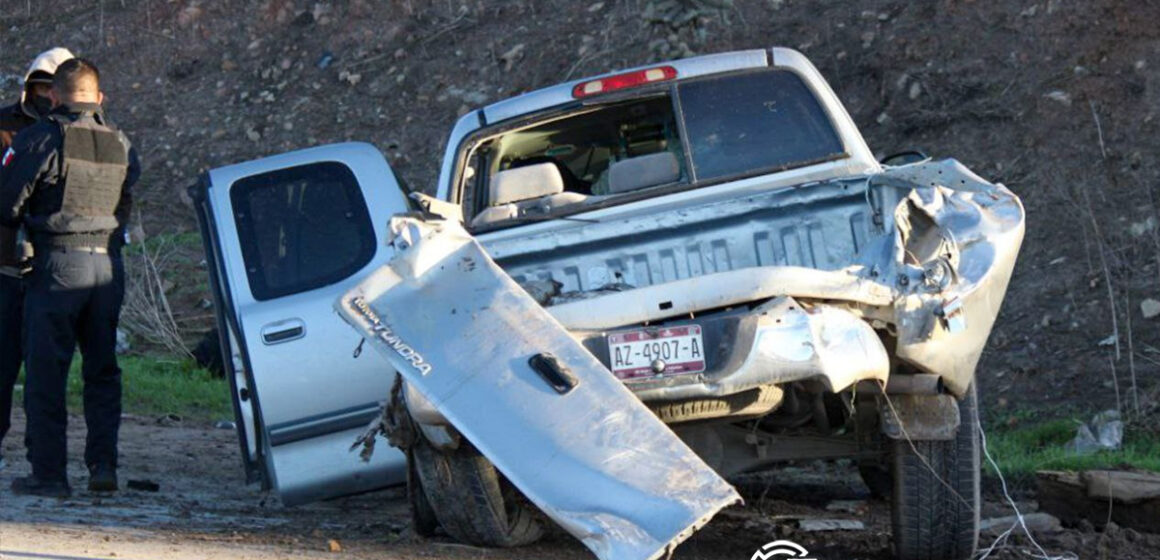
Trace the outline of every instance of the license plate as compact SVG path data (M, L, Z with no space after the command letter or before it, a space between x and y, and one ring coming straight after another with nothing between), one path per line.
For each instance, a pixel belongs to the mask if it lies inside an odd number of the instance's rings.
M615 376L623 380L635 380L653 377L698 373L703 372L706 366L701 327L696 325L655 329L646 329L613 333L608 336L611 369Z

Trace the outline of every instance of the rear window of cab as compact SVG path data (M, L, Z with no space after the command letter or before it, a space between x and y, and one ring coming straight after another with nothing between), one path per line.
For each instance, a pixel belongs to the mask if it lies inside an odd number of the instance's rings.
M680 81L662 90L651 89L634 98L583 107L563 116L507 131L478 143L470 155L465 210L473 227L491 228L512 225L531 219L550 218L650 196L648 191L667 186L701 185L793 168L845 157L845 151L826 111L802 79L789 70L761 70Z
M696 180L709 180L810 163L831 158L845 151L827 115L814 95L796 74L782 70L712 78L681 83L677 87Z

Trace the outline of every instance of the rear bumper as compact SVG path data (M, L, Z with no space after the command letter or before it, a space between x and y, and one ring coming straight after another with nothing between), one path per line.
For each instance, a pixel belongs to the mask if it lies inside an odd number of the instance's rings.
M890 365L889 356L879 337L866 321L849 311L836 306L823 304L803 305L791 297L777 297L756 308L689 321L668 322L657 328L696 323L704 334L707 369L701 373L667 376L629 382L625 385L644 402L651 402L723 397L753 389L808 379L822 380L833 391L841 391L862 380L887 381ZM416 393L408 392L408 408L421 424L447 425L432 405ZM606 332L572 332L607 368L610 362Z
M663 401L726 396L762 386L775 385L812 378L824 380L832 391L840 391L861 380L886 380L889 373L889 357L877 334L866 322L851 312L832 305L821 304L804 306L791 297L777 297L754 309L696 320L658 325L670 327L685 323L697 323L704 333L708 368L702 373L635 380L626 384L643 401ZM585 346L607 366L610 361L606 333L592 333L581 337Z

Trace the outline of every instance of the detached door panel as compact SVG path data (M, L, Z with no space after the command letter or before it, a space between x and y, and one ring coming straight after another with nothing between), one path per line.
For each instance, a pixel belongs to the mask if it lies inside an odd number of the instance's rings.
M382 243L389 216L408 210L406 200L384 158L372 145L354 143L318 147L210 171L209 195L220 240L221 269L236 325L236 365L245 370L234 385L240 420L254 434L253 451L269 485L276 488L285 504L294 504L370 490L405 481L405 459L398 450L382 446L367 463L348 450L355 438L378 413L379 402L388 399L394 369L375 353L355 353L362 338L334 313L331 302L369 272L389 260L391 250Z

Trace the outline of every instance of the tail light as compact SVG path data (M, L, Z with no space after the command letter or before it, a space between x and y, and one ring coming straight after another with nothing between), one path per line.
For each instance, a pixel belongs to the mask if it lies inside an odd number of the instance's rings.
M671 80L677 77L677 70L671 66L662 66L653 68L634 71L582 82L576 85L573 90L573 98L581 98L623 89L631 88L652 83Z

